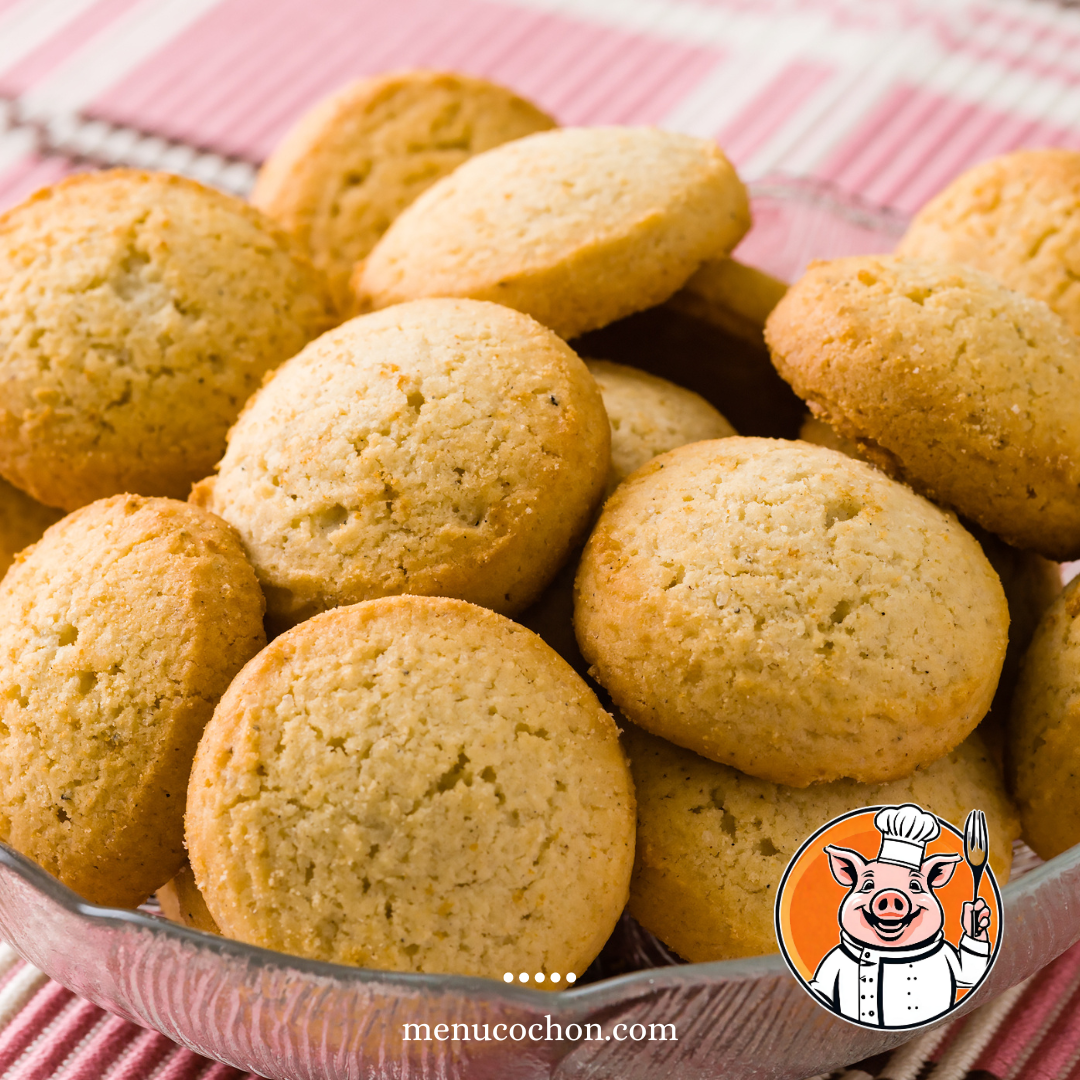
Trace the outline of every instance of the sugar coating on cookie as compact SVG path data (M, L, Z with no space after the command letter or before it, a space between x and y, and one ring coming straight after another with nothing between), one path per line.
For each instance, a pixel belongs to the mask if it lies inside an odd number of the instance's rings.
M1010 287L1047 303L1065 320L1074 332L1080 334L1080 151L1057 148L1018 151L987 161L963 173L919 211L897 249L897 254L908 257L963 263L987 272Z
M806 838L834 817L862 807L912 802L963 828L969 810L979 808L986 814L991 841L990 864L1000 883L1008 880L1019 822L991 756L975 734L945 756L902 779L875 785L842 780L805 789L785 787L745 775L627 725L622 735L631 763L638 799L638 836L629 910L635 919L688 961L701 962L778 952L774 920L776 892L787 865Z
M266 371L292 355L331 323L326 283L275 224L240 200L174 175L116 170L78 175L41 191L0 219L0 473L44 503L69 510L120 491L185 498L192 483L207 474L224 451L226 431Z
M978 545L953 517L870 466L827 449L800 442L736 437L682 447L654 459L616 489L585 547L576 583L575 620L579 645L593 672L628 718L654 733L760 778L795 786L848 777L868 782L898 778L950 751L973 729L991 703L1006 647L1008 613L1001 585Z
M50 528L38 544L19 555L0 588L0 837L92 902L134 907L175 874L184 862L183 813L189 770L202 729L233 676L264 643L262 594L234 533L215 516L175 500L117 496L80 509Z
M1013 788L1020 810L1025 841L1045 860L1054 857L1080 841L1080 798L1077 793L1076 778L1080 764L1080 579L1074 578L1045 613L1023 660L1011 711L1006 759L1009 764Z
M14 486L0 479L0 579L4 575L18 553L38 540L47 528L64 516L63 511L45 506Z
M1080 556L1080 339L1045 304L1011 290L984 273L961 265L866 255L813 264L770 315L765 333L776 369L808 403L844 437L858 441L860 452L936 501L952 507L1015 546L1059 560Z
M501 979L505 971L581 974L602 947L625 905L633 859L634 803L632 783L614 723L579 676L531 632L489 611L451 599L407 596L372 601L317 616L276 639L246 667L223 698L200 744L188 795L187 836L193 871L210 911L227 936L311 958L398 971L471 974Z
M659 303L671 296L707 258L726 255L748 229L750 220L746 189L713 141L646 128L568 128L529 136L476 156L430 188L399 216L357 271L354 284L361 309L375 309L422 296L463 296L498 302L528 313L567 339Z
M474 155L514 139L556 126L554 120L529 102L495 83L465 75L427 71L402 71L354 81L318 103L296 123L262 166L250 201L286 228L328 277L340 308L345 309L353 302L348 280L356 262L367 255L395 218L425 189Z
M730 436L737 433L719 411L698 394L639 369L607 361L586 359L586 365L599 386L611 427L611 472L608 483L609 492L638 467L657 455L687 443Z
M603 491L609 465L609 429L600 393L584 364L556 335L521 313L493 304L464 300L440 299L415 302L352 320L323 336L282 367L252 401L234 427L217 476L197 486L192 497L236 527L266 591L270 616L287 624L339 605L399 593L455 596L507 613L519 611L537 596L584 534Z

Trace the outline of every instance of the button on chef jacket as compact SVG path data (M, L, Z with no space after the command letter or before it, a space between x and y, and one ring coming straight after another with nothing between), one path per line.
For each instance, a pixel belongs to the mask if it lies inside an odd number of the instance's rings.
M974 986L986 971L990 955L990 944L962 934L958 949L945 940L942 931L929 941L908 949L880 949L860 943L841 930L841 943L824 957L809 985L835 1012L866 1025L893 1028L927 1023L945 1013L954 1004L956 988Z

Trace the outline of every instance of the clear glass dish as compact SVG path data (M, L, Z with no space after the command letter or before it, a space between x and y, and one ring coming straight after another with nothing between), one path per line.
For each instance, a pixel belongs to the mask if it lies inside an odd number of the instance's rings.
M157 1030L196 1051L263 1076L291 1080L357 1080L364 1078L615 1078L800 1078L831 1070L893 1048L909 1036L865 1031L836 1018L814 1003L788 973L779 955L704 964L675 964L661 947L625 920L591 974L596 980L557 994L471 977L395 974L303 960L179 927L149 913L106 909L87 904L26 858L0 844L0 933L28 960L74 992L140 1025ZM756 227L744 244L740 257L781 277L794 278L809 259L892 249L904 223L894 215L848 202L829 190L779 180L755 191ZM1017 862L1013 880L1003 891L1006 912L1001 956L987 982L958 1013L988 1002L1042 967L1080 938L1080 846L1041 866L1030 854ZM438 1039L457 1023L482 1036L487 1025L488 1041ZM405 1025L428 1025L432 1041L405 1038ZM674 1025L677 1039L649 1039L655 1025Z

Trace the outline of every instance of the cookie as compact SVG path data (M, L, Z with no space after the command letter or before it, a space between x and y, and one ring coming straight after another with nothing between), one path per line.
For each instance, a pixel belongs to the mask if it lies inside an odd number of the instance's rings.
M1023 660L1011 711L1007 756L1015 796L1020 809L1024 839L1045 860L1054 857L1080 841L1080 800L1075 779L1080 768L1080 620L1080 578L1074 578L1045 613Z
M290 356L329 325L329 299L324 280L273 223L238 199L170 174L115 170L80 174L41 191L0 219L0 474L41 502L70 510L105 496L125 492L186 498L192 483L207 474L224 451L226 432L266 371Z
M220 930L210 913L201 894L198 890L190 865L186 862L180 871L168 882L157 890L156 895L163 914L172 921L191 928L202 930L209 933L220 934Z
M301 956L386 970L477 975L500 979L507 970L580 975L600 950L625 906L633 857L635 819L632 782L613 721L579 677L531 632L487 610L452 599L405 596L377 600L321 614L279 637L247 665L220 703L200 743L188 795L187 836L194 876L214 918L226 936Z
M288 230L328 278L340 309L346 312L353 302L348 280L356 262L367 255L392 222L422 191L476 154L525 135L557 126L553 119L527 101L495 83L465 75L427 71L403 71L357 80L319 102L296 123L261 168L250 201Z
M979 733L996 763L1003 768L1007 719L1019 672L1020 662L1028 647L1040 618L1062 590L1061 567L1033 552L1016 549L967 520L963 525L976 539L1001 582L1009 610L1008 644L997 689L990 708L979 725ZM841 436L828 424L813 417L808 417L801 428L800 439L863 459L856 443Z
M756 346L764 346L763 332L767 317L786 293L787 285L767 273L739 262L732 258L708 259L667 303L675 309L708 322Z
M1006 649L1008 613L1000 583L975 540L948 514L872 467L831 450L797 442L734 437L692 444L654 458L614 491L585 547L576 583L575 618L579 646L593 673L628 718L653 733L762 779L798 787L848 777L868 783L896 779L942 756L963 740L988 710Z
M358 265L353 285L362 311L427 296L457 296L497 302L527 313L566 339L662 302L679 289L705 259L726 254L750 227L747 193L730 164L712 141L650 128L567 128L532 135L478 155L428 189L396 219L365 261Z
M973 735L944 757L899 780L873 785L840 780L806 789L794 789L752 778L627 725L623 735L636 786L638 805L637 849L628 910L635 919L689 962L702 962L778 952L773 915L777 889L787 864L807 837L834 817L861 807L912 802L962 827L971 808L983 809L988 823L991 868L1001 884L1008 879L1019 824L999 774L977 735Z
M0 837L92 902L133 908L172 877L184 863L183 822L185 792L195 748L217 700L241 666L264 644L262 595L235 536L223 522L185 502L123 495L93 503L52 526L37 545L21 553L0 586Z
M1080 334L1080 152L1064 149L1021 150L987 161L962 174L918 212L896 252L906 257L964 263L986 272L1013 289L1045 302L1064 319L1074 332Z
M47 528L63 517L63 512L43 505L0 478L0 579L4 575L18 553L38 540Z
M845 438L858 440L861 453L937 502L949 505L1014 546L1057 560L1077 558L1080 548L1080 341L1047 305L1010 290L986 274L961 265L880 257L854 257L813 265L770 315L765 334L777 369L818 416L828 421Z
M609 430L600 393L582 361L556 336L526 316L496 304L436 298L353 319L322 337L280 368L250 403L234 427L217 475L196 486L192 498L236 527L266 592L269 615L284 626L336 606L397 593L456 596L509 614L521 610L537 596L581 538L603 493L609 465Z
M611 471L608 483L609 493L631 473L653 457L687 443L736 435L736 431L716 409L697 394L639 369L602 360L587 360L586 365L598 384L611 427Z

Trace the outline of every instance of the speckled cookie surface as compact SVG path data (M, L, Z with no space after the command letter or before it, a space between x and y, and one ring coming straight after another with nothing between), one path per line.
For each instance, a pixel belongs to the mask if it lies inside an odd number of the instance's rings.
M677 290L706 258L727 254L751 223L745 189L714 142L650 128L570 128L532 135L479 155L427 190L396 220L357 271L354 283L362 311L424 296L462 296L495 301L528 313L567 339L663 301Z
M403 71L355 81L320 102L297 122L261 169L250 201L288 229L329 280L340 308L346 309L353 299L348 284L355 263L366 256L398 214L426 188L476 154L525 135L554 127L555 121L527 101L494 83L464 75L426 71Z
M407 596L378 600L319 615L275 640L245 668L222 700L200 744L189 790L187 836L195 877L215 919L228 936L303 956L399 971L473 974L501 979L505 971L581 973L601 948L625 904L633 859L634 803L632 784L613 721L579 677L531 632L491 612L456 600Z
M975 734L940 759L899 780L880 785L843 780L806 789L787 788L745 775L627 725L622 737L631 761L638 801L638 838L629 910L638 921L688 961L701 962L777 952L774 912L777 889L787 864L807 837L834 817L859 807L914 802L962 828L968 812L977 807L986 813L991 846L990 864L1000 883L1007 881L1012 859L1012 841L1020 834L1017 816L988 752Z
M45 506L0 478L0 579L6 572L17 553L38 540L47 528L64 516L62 511Z
M1077 557L1080 547L1080 341L1047 305L1006 288L988 275L961 265L867 256L814 264L770 315L765 334L778 371L817 413L847 438L857 440L861 453L937 501L948 505L1010 543L1057 560Z
M86 898L104 904L134 907L173 876L183 863L183 811L190 766L202 729L234 674L264 644L262 595L234 534L214 516L174 500L116 496L77 511L49 529L39 543L18 558L0 588L0 836Z
M289 357L330 324L325 282L273 223L243 202L177 176L117 170L80 174L41 192L0 218L0 473L42 502L69 510L121 491L186 498L191 484L207 474L224 451L226 431L267 370Z
M319 339L282 367L252 401L233 429L217 476L197 486L192 497L236 527L264 587L271 616L288 624L337 605L399 593L455 596L511 614L527 605L541 590L582 535L602 494L609 466L609 431L600 393L583 363L560 339L528 317L496 304L444 299L416 302L352 320Z
M1005 653L1008 617L1002 588L976 541L949 515L875 469L831 450L799 442L736 437L686 446L655 458L614 491L585 547L576 584L575 621L581 652L627 718L660 736L757 777L796 786L848 777L868 782L899 778L948 752L968 735L989 707Z
M636 368L607 361L588 359L585 363L599 386L611 427L611 472L608 483L609 492L638 467L659 454L691 442L725 437L737 434L721 413L698 394Z
M1012 288L1043 301L1063 317L1075 333L1080 334L1080 152L1064 149L1023 150L990 160L962 174L918 212L896 252L904 256L964 263L985 271Z
M1007 758L1012 773L1013 789L1020 808L1025 840L1042 858L1049 859L1080 841L1080 799L1076 779L1080 769L1080 581L1074 578L1042 617L1022 665L1011 713Z

